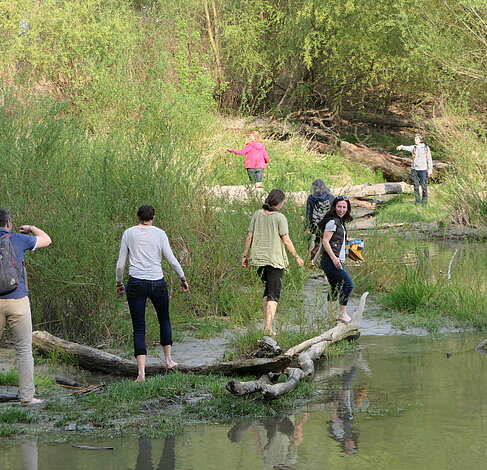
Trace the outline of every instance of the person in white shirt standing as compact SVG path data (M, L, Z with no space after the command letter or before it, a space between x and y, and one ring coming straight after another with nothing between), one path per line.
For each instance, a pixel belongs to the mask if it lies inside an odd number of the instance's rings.
M142 205L137 212L138 225L125 230L123 235L116 270L117 294L122 295L126 292L133 327L134 353L137 362L138 374L136 381L144 381L147 352L145 339L146 333L145 312L147 299L151 300L156 311L160 327L160 341L164 352L167 371L173 369L178 365L171 357L172 341L172 331L169 313L169 296L161 265L161 257L164 256L175 273L180 277L181 287L184 293L190 289L180 264L172 252L166 233L153 225L155 214L154 208L149 205ZM126 290L123 283L123 278L127 256L129 260L129 278Z
M427 199L428 195L427 188L428 176L432 175L433 166L430 148L425 142L424 137L420 134L416 134L414 139L415 145L410 146L398 145L396 150L403 150L411 152L413 156L411 171L411 174L417 203L427 204ZM421 184L422 192L422 197L420 197L419 186Z

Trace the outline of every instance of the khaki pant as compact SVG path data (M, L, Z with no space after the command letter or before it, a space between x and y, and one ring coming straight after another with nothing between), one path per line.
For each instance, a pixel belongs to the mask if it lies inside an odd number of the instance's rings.
M19 386L19 394L21 402L30 402L34 397L35 390L33 374L34 370L34 365L32 353L32 329L31 314L29 298L27 296L20 299L0 299L0 337L7 321L13 333L15 346L18 372Z

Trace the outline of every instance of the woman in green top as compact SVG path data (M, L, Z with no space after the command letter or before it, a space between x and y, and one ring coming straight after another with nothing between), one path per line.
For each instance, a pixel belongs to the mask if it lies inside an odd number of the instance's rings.
M299 266L304 267L304 261L298 255L288 233L288 225L286 217L279 212L284 203L285 195L280 189L271 189L261 209L254 213L250 223L242 257L242 267L256 266L258 275L264 283L263 308L265 321L264 329L274 335L273 323L280 295L282 274L288 265L286 249L294 256ZM250 249L250 257L247 256Z

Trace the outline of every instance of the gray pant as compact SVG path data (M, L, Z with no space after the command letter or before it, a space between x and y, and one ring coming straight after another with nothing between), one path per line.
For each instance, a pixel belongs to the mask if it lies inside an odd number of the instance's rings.
M18 372L19 390L20 402L30 402L34 397L35 392L34 381L34 363L32 353L32 329L31 314L29 298L27 296L20 299L0 299L0 337L7 321L13 334Z
M258 168L254 169L250 168L247 168L247 172L251 183L262 182L263 174L263 169Z

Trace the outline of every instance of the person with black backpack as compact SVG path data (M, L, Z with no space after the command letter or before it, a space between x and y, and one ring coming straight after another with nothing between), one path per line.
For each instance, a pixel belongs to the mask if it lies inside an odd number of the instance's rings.
M34 363L32 353L32 328L30 304L26 282L26 275L23 266L24 252L39 248L46 247L51 244L51 238L42 230L33 225L23 225L19 228L20 233L13 233L13 225L9 211L0 208L0 337L7 322L12 330L15 347L18 372L19 396L22 406L26 406L39 404L43 401L35 398L34 375Z
M312 234L311 260L313 260L320 247L321 239L323 234L321 229L319 228L319 224L330 208L335 197L331 193L329 188L322 179L315 179L312 184L311 190L311 194L308 196L306 206L306 220L307 228Z

